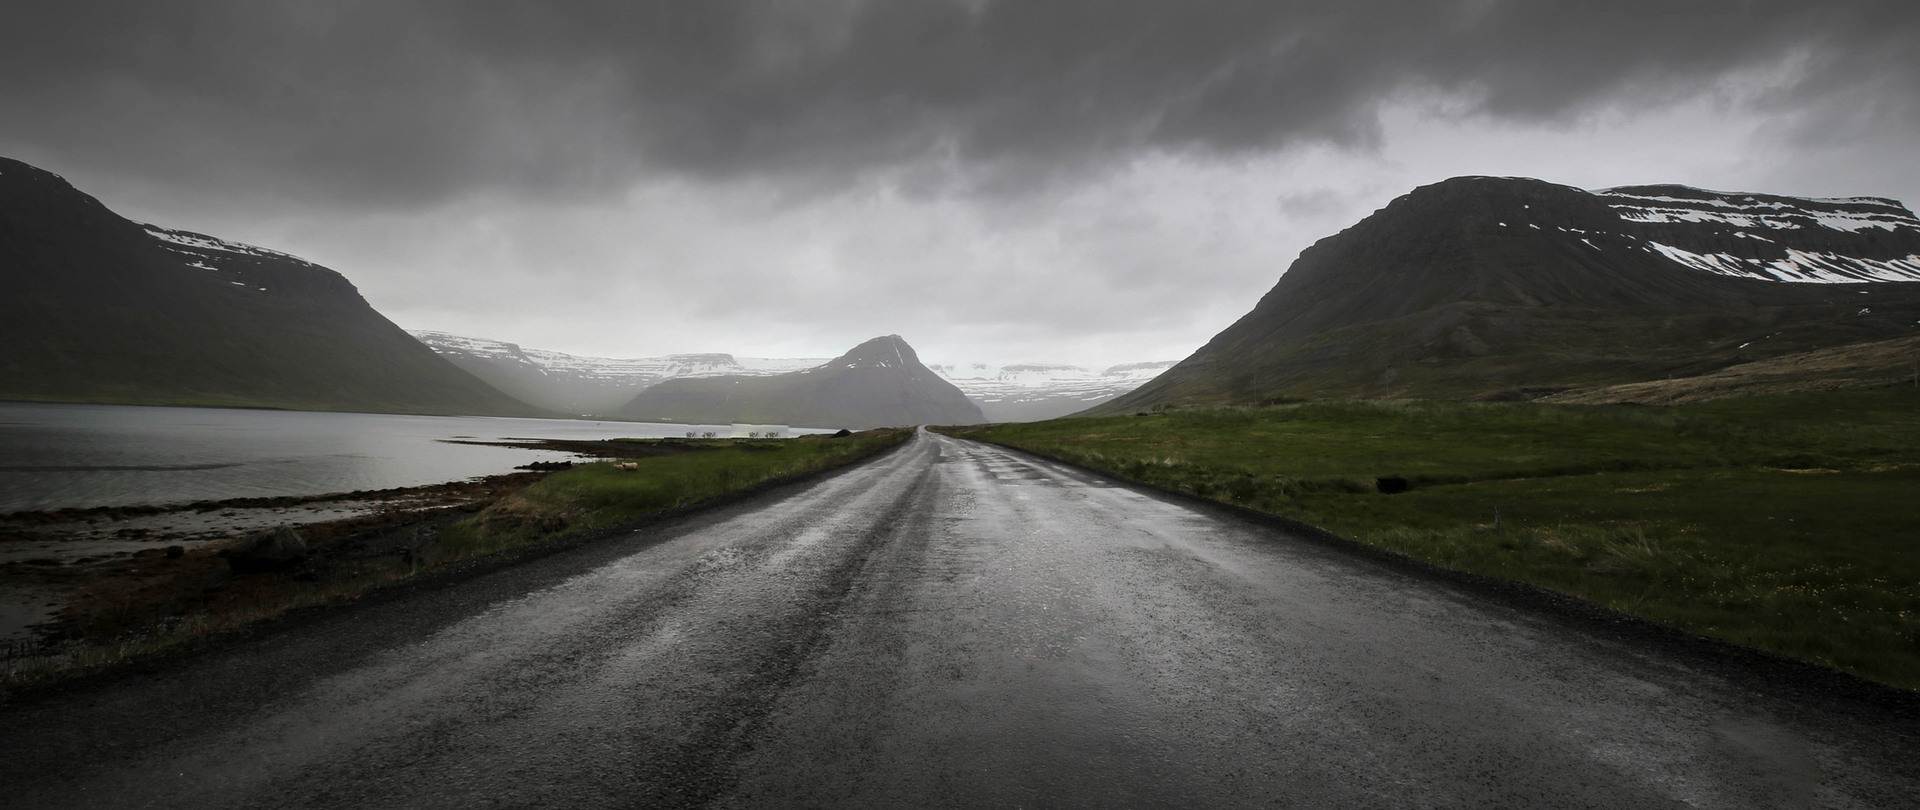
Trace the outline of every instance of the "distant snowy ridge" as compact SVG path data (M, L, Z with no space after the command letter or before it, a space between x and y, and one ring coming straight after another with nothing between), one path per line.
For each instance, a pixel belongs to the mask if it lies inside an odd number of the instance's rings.
M534 405L572 415L597 415L609 413L631 400L640 391L669 379L724 376L766 376L813 368L828 361L814 358L741 358L722 353L672 355L643 358L607 358L578 356L555 351L525 348L513 343L425 330L413 330L408 333L443 357L503 391Z
M688 354L626 359L577 356L555 351L526 348L509 342L416 329L409 333L439 354L512 395L542 407L577 415L610 413L643 390L670 379L727 376L764 376L813 370L835 361L822 358L743 358L723 353ZM1118 365L1099 372L1070 364L1028 363L1001 366L982 363L931 364L926 367L962 391L994 421L1022 421L1055 417L1099 404L1134 389L1174 364L1169 361ZM846 360L846 366L911 367L898 348Z
M1111 400L1136 388L1173 366L1175 361L1121 364L1097 371L1074 365L1051 363L1027 363L998 366L980 363L966 364L932 364L928 367L958 388L980 406L991 421L1028 421L1063 416Z
M675 377L705 377L726 375L765 376L816 367L828 360L811 358L740 358L724 353L688 354L643 358L606 358L578 356L555 351L525 348L513 343L425 330L410 330L410 334L443 355L463 354L475 357L528 364L548 375L568 375L580 378L642 387Z

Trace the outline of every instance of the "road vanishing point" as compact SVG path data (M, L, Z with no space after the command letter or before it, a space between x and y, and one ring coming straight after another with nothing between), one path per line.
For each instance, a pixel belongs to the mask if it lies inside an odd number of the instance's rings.
M863 464L506 568L338 611L215 651L0 709L0 804L7 807L350 808L377 807L1714 807L1920 807L1920 730L1868 689L1826 689L1712 644L1427 569L1228 509L1146 490L1000 448L925 432Z

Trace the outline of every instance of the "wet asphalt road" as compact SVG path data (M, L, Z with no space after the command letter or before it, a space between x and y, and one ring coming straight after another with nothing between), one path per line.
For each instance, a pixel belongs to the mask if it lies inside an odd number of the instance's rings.
M1008 807L1223 806L1364 807L1895 807L1920 805L1920 735L1909 721L1845 699L1772 692L1762 676L1499 599L1204 507L1171 500L987 446L924 433L902 448L852 470L460 583L328 617L243 646L0 711L0 805L12 807L494 807L703 806Z

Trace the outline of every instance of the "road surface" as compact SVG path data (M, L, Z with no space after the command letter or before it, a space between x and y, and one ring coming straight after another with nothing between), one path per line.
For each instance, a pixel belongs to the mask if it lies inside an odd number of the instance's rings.
M1764 675L1506 599L1255 522L981 444L922 433L902 448L852 470L446 587L327 617L264 640L0 712L0 805L23 807L1118 807L1891 807L1920 805L1920 736L1909 719L1842 698L1771 689Z

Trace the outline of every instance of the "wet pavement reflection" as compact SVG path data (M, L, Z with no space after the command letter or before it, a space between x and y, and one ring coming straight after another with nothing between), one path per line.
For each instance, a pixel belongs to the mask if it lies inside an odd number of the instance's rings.
M151 679L0 717L48 733L43 745L0 745L26 806L87 806L105 795L127 805L214 807L720 806L729 807L1501 806L1688 807L1891 806L1920 793L1914 728L1757 693L1749 682L1515 609L1471 592L1257 524L984 445L923 433L901 449L853 470L739 505L657 527L599 549L324 622ZM104 752L26 776L33 764L79 749Z

